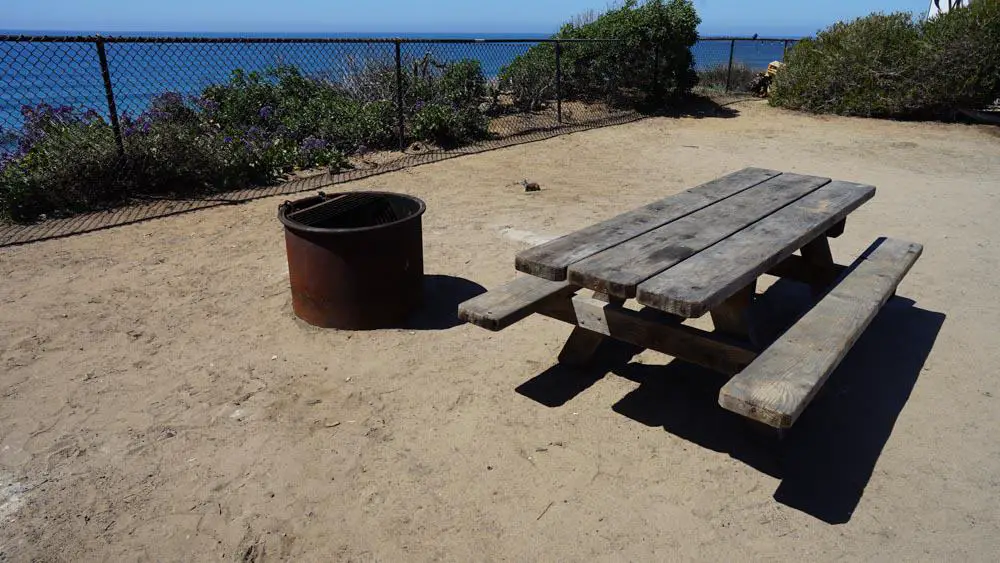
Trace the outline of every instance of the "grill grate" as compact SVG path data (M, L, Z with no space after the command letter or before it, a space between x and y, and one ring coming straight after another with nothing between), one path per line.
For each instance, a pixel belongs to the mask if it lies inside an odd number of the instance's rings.
M305 226L325 228L361 228L391 223L407 216L406 211L396 207L394 200L381 194L349 193L329 196L324 201L287 214L287 218Z

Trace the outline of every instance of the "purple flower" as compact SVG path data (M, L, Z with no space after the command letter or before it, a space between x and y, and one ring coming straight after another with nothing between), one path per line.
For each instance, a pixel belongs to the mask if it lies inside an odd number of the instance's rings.
M89 122L94 121L100 119L99 113L95 109L91 108L83 114L84 121Z
M259 117L262 119L268 119L273 113L273 108L269 106L262 106L259 111Z
M219 110L219 105L216 101L206 98L197 98L195 103L203 110L207 112L213 112Z
M322 150L327 148L328 144L325 140L313 137L310 136L304 139L299 147L304 151L311 151Z
M151 123L148 121L144 121L141 126L141 131L144 133L148 133L150 129Z
M413 108L417 111L421 110L425 105L425 101L419 100L421 101L417 101Z
M223 141L228 144L229 143L231 143L233 139L232 137L227 135L227 136L224 137Z
M165 92L154 98L152 103L154 107L167 107L183 105L183 96L177 92Z
M130 125L125 127L123 131L123 136L126 137L130 137L136 133L136 127L134 126Z
M153 121L166 120L171 117L171 113L160 109L150 109L140 114L137 121Z

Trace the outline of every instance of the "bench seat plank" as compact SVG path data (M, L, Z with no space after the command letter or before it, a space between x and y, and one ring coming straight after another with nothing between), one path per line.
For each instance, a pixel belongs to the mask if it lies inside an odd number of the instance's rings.
M770 215L829 183L830 179L786 173L743 192L569 266L568 280L575 285L622 298L636 297L636 289L639 284Z
M480 295L459 305L458 317L462 320L492 331L499 331L521 320L534 313L538 304L547 299L560 296L569 296L578 289L567 282L557 282L531 276L519 276L511 282Z
M565 281L569 265L626 241L755 186L781 174L777 171L754 168L742 170L575 232L541 245L522 251L516 256L515 265L517 270L550 280Z
M780 429L791 427L898 286L922 252L922 245L891 239L880 239L869 248L847 272L840 282L780 338L744 370L732 378L720 391L719 404L728 410Z
M875 187L855 183L835 181L810 194L683 262L640 284L637 289L637 301L645 305L688 318L700 317L763 274L776 267L801 247L820 236L874 196Z

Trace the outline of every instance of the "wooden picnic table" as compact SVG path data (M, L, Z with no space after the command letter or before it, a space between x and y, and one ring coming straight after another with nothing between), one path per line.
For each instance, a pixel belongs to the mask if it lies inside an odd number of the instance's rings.
M583 366L592 360L601 344L611 338L658 351L733 376L720 393L721 406L780 429L790 427L896 288L922 251L920 244L880 238L848 268L834 263L828 240L843 233L847 216L876 194L873 186L755 168L748 168L518 253L515 269L530 274L460 305L460 318L491 330L501 330L535 312L575 325L559 357L561 363ZM751 308L758 279L763 273L807 283L821 300L775 342L763 342L757 334ZM716 331L710 332L683 324L683 320L710 314ZM623 306L629 298L646 307L640 311ZM593 296L576 295L581 288L593 290Z

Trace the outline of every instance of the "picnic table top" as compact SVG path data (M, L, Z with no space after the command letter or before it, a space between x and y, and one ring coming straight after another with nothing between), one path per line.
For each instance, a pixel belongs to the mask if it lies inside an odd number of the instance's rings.
M517 270L554 281L562 281L620 298L634 298L643 305L685 317L699 317L725 301L800 248L829 231L875 194L874 186L756 168L747 168L519 253L516 258Z

